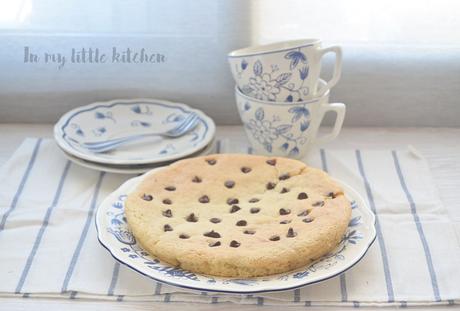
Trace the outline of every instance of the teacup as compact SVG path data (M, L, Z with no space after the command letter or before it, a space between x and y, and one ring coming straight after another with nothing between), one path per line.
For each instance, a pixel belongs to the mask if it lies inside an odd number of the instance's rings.
M303 101L322 96L340 80L342 59L341 47L335 46L321 49L321 41L317 39L304 39L302 40L288 41L265 45L253 46L233 51L228 54L228 58L233 76L239 89L246 95L261 100L280 102L290 102ZM321 62L323 55L329 52L334 52L336 58L332 77L323 88L317 89L321 71Z
M313 144L321 144L335 139L341 130L343 124L346 108L343 103L329 103L329 90L320 97L305 101L292 103L263 101L244 95L236 85L235 90L236 101L239 113L244 125L245 131L252 147L255 153L273 156L279 156L295 158L303 158ZM330 111L336 112L336 118L335 123L331 132L318 138L318 131L325 114Z

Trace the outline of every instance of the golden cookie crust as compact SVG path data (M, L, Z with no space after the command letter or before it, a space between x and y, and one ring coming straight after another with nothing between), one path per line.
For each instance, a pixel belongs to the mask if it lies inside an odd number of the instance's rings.
M286 272L306 265L332 251L340 241L348 225L351 215L350 203L343 194L343 190L323 171L310 167L299 161L285 158L237 154L214 154L180 161L147 175L126 200L125 211L129 225L138 242L152 255L170 264L193 272L217 276L236 277L254 277Z

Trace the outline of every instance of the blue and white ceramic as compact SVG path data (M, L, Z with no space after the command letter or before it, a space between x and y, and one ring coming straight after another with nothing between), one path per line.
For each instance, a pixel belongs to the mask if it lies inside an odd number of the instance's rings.
M335 250L312 265L286 273L263 277L253 278L234 278L216 277L193 273L167 264L148 254L140 245L132 234L124 216L124 203L127 196L141 181L145 175L129 180L106 198L98 208L96 215L96 226L99 241L112 255L115 259L141 274L161 282L179 287L204 291L223 292L241 294L287 290L319 282L336 276L355 265L365 254L375 239L376 235L375 226L375 217L359 194L354 190L340 181L337 182L345 189L345 193L352 203L352 218L342 241Z
M332 140L339 134L343 124L346 109L344 103L329 103L329 90L323 96L307 101L297 102L293 103L262 101L246 96L236 87L235 92L237 107L249 141L255 153L273 156L281 156L300 159L304 157L313 144L321 144ZM337 115L333 129L330 133L318 138L318 129L325 115L329 111L334 111ZM321 84L326 84L322 80Z
M340 47L334 46L322 49L320 40L316 39L299 40L282 42L265 45L253 46L233 51L228 56L232 74L240 90L246 95L261 100L280 102L295 102L308 100L322 95L336 84L340 78L341 73L342 55ZM321 60L324 54L334 52L336 58L332 77L323 89L317 89L321 71Z
M76 157L64 151L63 153L66 158L78 165L89 169L106 172L120 174L141 174L149 171L155 168L171 164L173 161L162 162L153 164L126 165L112 165L102 164L94 162L84 160ZM215 139L203 149L195 153L188 156L189 157L194 157L207 155L215 152L216 141Z
M186 105L161 100L145 99L134 99L132 100L115 100L107 102L100 102L77 108L65 114L54 127L54 135L58 144L64 151L73 156L80 159L106 165L128 165L160 163L186 157L206 147L211 141L215 134L215 123L201 111L193 109ZM201 122L190 132L180 137L170 138L158 136L148 137L120 147L107 153L94 153L84 148L81 144L87 142L99 142L111 139L138 134L144 134L161 131L173 128L187 116L192 111L198 113Z

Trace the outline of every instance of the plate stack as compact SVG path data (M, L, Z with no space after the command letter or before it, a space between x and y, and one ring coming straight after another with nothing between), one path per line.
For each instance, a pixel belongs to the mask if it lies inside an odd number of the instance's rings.
M163 166L180 159L208 154L214 152L215 142L215 125L212 119L199 110L193 109L186 105L161 100L143 99L134 100L116 100L108 102L100 102L77 108L65 114L54 127L54 136L57 143L71 161L88 168L115 173L133 174L146 172L156 167ZM151 135L155 133L184 128L191 116L195 117L191 129L181 136L173 137L162 135ZM135 137L114 149L103 152L95 151L91 146L110 146L130 137Z

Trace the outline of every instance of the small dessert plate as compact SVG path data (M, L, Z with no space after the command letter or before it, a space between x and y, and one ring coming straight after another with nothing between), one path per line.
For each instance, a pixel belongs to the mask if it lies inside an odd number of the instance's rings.
M145 99L134 99L132 100L115 100L107 102L100 102L77 108L65 114L54 127L54 137L59 146L67 153L77 158L102 164L118 165L151 164L175 160L188 156L206 147L215 136L215 125L213 120L200 111L183 104L169 102L161 100ZM192 130L185 135L175 138L156 136L145 138L120 147L107 153L94 153L82 146L83 143L96 142L103 142L108 140L132 135L162 132L177 126L190 112L196 112L200 118L199 124Z
M145 175L127 181L115 191L106 197L97 210L95 221L99 241L112 255L115 259L143 275L163 283L183 288L204 291L240 294L280 291L288 290L315 283L334 277L349 269L362 259L376 238L375 217L361 196L349 186L340 181L335 180L344 188L347 197L352 203L352 216L347 230L341 242L334 251L309 266L285 273L255 278L234 278L218 277L194 273L165 263L152 256L141 247L129 229L124 212L124 203L127 196L141 182Z
M130 165L105 165L98 163L84 160L76 157L64 151L63 152L65 157L76 164L90 169L112 173L123 174L141 174L149 171L155 168L162 166L169 165L171 161L152 164ZM210 154L214 152L216 145L216 141L214 140L207 146L202 150L189 156L190 157L202 156Z

